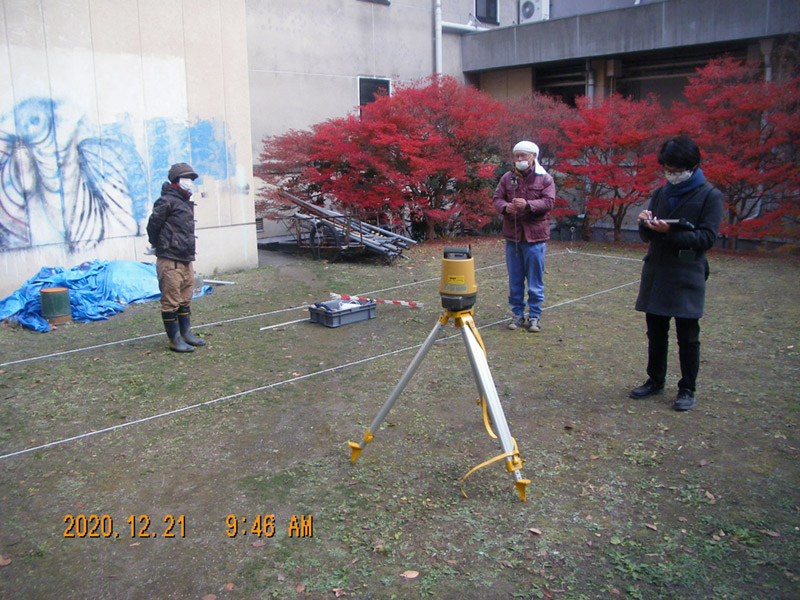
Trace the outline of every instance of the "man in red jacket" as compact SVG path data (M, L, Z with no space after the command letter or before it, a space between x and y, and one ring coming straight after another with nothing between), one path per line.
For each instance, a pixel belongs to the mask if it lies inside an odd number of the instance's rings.
M493 196L494 207L503 217L503 236L506 241L506 260L509 279L509 301L512 311L512 320L507 327L513 330L524 326L528 332L539 332L541 308L544 298L543 274L547 241L550 237L550 226L549 213L553 209L555 200L555 185L553 179L538 162L539 147L531 141L520 141L513 149L514 167L502 176ZM528 320L525 322L525 299L526 279L528 295Z

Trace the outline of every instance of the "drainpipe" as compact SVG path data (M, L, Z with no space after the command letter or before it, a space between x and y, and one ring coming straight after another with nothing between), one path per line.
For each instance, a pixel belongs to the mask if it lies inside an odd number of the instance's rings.
M435 0L434 5L434 29L435 41L434 45L435 59L435 75L442 75L442 13L441 0Z
M456 23L446 22L442 22L442 28L444 31L456 33L473 33L481 31L488 31L489 28L476 25L465 25Z
M594 71L590 60L586 60L586 71L587 75L586 88L586 94L589 101L589 105L593 106L594 102L595 88L595 82Z
M771 82L773 78L772 53L773 43L773 39L769 38L765 39L759 40L760 49L764 59L765 75L765 82Z

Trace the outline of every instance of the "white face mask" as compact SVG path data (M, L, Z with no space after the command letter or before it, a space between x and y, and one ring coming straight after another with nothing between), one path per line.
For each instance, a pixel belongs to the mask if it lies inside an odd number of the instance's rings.
M189 192L193 192L194 188L194 181L190 178L179 178L178 183L179 187L185 191Z
M665 172L664 175L666 179L670 184L675 185L679 184L689 179L692 175L692 171L682 171L684 172L673 173Z
M515 167L520 171L524 171L528 169L530 165L528 161L518 161L515 163Z

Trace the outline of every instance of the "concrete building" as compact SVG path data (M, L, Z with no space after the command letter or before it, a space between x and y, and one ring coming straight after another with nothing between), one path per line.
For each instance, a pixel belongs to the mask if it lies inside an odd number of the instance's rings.
M776 47L790 35L800 33L800 3L795 0L748 1L738 0L607 0L600 2L585 0L551 0L550 19L464 36L462 42L462 68L469 82L497 97L510 97L536 90L573 102L576 96L604 97L615 91L638 99L654 92L666 105L681 97L689 76L711 59L727 55L742 59L762 60L770 77Z
M170 165L182 161L192 164L201 176L195 197L198 244L196 270L202 274L257 266L246 39L245 0L4 0L0 2L0 272L0 299L10 293L45 266L71 267L93 259L154 261L143 252L149 244L143 229Z

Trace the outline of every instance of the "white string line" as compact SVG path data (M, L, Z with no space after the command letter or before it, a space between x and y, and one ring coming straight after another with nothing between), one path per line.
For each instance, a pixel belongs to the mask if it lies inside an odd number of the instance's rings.
M420 348L423 344L415 345L332 367L248 390L150 416L144 418L67 438L6 454L0 456L0 461L17 456L110 432L134 425L177 414L201 407L211 405L241 397L261 391L271 389L313 377L337 371L408 351ZM638 283L637 280L625 284L566 301L543 309L546 310L563 306L610 292ZM503 319L477 328L478 330L485 329L505 322L509 319ZM435 340L434 344L451 340L459 336L461 334L455 334Z
M7 366L62 356L74 353L97 349L109 346L147 339L164 335L163 331L158 333L150 334L108 342L101 344L22 359L0 363L0 368ZM210 327L260 317L296 310L308 309L308 305L302 305L251 315L245 316L203 324L195 325L194 328ZM433 278L357 294L361 296L378 293L435 281L440 278ZM489 269L504 265L506 263L501 263L481 268L475 270L477 271ZM551 255L556 256L566 253L562 252ZM300 322L308 319L302 319L291 323ZM276 326L284 325L289 323L283 323Z
M0 367L56 357L105 347L113 345L120 344L161 336L164 332L149 334L136 337L113 341L91 346L79 348L33 357L0 363ZM203 325L195 326L195 328L200 327L209 327L226 323L243 320L295 310L308 308L306 304L302 306L291 307L254 315L250 315L226 320L219 321Z
M620 260L625 260L639 262L643 260L640 258L634 258L599 254L589 253L567 249L565 253L572 254L576 254L585 256L589 256L602 258L606 258Z

